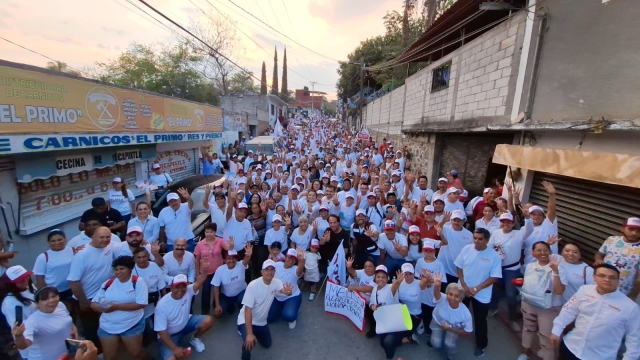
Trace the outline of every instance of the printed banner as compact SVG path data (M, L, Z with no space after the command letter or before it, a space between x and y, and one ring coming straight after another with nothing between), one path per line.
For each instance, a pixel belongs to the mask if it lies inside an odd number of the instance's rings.
M346 265L346 261L345 254L343 246L342 240L328 267L327 274L328 280L333 282L334 284L343 286L346 285L347 280Z
M240 132L244 131L248 131L248 114L240 112L230 112L224 111L224 131L236 131Z
M203 131L218 132L222 131L222 112L220 108L151 94L145 92L104 85L100 83L54 75L43 72L0 66L0 132L6 134L44 133L131 132L182 132Z
M350 320L361 332L364 328L364 317L366 302L360 293L356 291L351 292L345 287L337 285L330 281L327 281L326 285L325 300L325 312L337 314L344 316Z

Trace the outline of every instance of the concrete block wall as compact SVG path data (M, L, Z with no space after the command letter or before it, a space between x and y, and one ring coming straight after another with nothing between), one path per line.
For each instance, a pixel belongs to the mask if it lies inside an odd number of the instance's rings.
M392 91L390 98L389 123L398 123L402 124L405 101L406 101L406 84Z
M432 92L431 89L433 79L432 76L432 71L429 72L429 82L428 80L426 91L430 91L426 99L427 104L425 104L425 116L431 121L449 121L452 113L457 71L458 56L454 56L455 52L446 57L439 60L429 67L432 70L450 61L451 62L449 86L444 89Z
M390 116L389 112L391 104L391 93L390 93L380 98L380 124L388 124L389 122Z
M423 105L428 82L430 81L431 72L427 69L423 69L406 80L405 85L405 89L404 124L409 125L419 123L422 117Z

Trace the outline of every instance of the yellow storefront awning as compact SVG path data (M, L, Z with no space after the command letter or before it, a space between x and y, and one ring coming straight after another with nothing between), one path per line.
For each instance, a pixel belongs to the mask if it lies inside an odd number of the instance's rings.
M630 187L640 188L640 156L610 153L573 150L554 149L535 147L500 144L496 146L492 162L504 165L565 176Z

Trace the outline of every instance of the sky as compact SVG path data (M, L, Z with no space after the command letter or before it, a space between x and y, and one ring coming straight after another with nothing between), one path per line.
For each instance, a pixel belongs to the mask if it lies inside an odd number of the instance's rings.
M382 18L386 12L401 7L402 0L145 0L151 5L185 27L210 22L210 16L233 20L237 26L238 48L237 54L238 64L260 76L262 61L266 62L268 83L271 83L274 47L278 48L279 78L282 74L282 53L286 45L288 66L288 88L292 90L315 84L315 91L325 91L329 99L335 99L337 75L337 60L345 60L348 54L364 39L385 33ZM149 44L175 41L170 32L136 7L143 9L150 14L154 13L137 0L59 0L55 1L35 0L26 1L3 0L0 9L0 36L56 60L64 62L75 68L95 67L95 62L114 59L134 41ZM48 59L0 39L0 59L45 67ZM234 5L231 1L288 37L280 35ZM310 51L295 43L296 42L316 52ZM165 19L161 21L171 26Z

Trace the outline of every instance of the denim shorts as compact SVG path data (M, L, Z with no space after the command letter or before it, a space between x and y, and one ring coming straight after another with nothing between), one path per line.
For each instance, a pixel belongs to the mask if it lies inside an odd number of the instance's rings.
M187 323L183 329L175 334L171 334L170 336L172 340L176 345L180 346L180 343L183 337L188 335L196 331L199 325L204 321L207 316L205 315L191 315ZM162 359L167 359L173 356L172 351L164 344L160 338L157 339L160 345L160 351Z
M119 334L112 334L105 331L101 328L98 328L98 337L102 338L106 337L119 336L125 338L141 334L144 332L145 326L145 320L144 315L136 324L129 329Z

